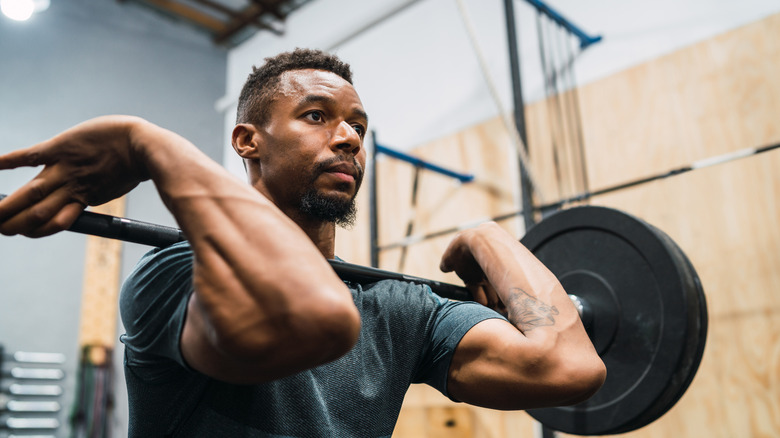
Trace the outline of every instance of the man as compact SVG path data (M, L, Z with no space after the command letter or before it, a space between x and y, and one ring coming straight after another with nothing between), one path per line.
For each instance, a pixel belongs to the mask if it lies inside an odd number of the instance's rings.
M130 436L232 437L237 436L280 437L329 436L375 437L390 436L409 383L426 382L454 400L500 409L519 409L576 403L590 396L602 385L606 372L587 336L575 310L556 278L523 246L493 223L458 234L442 256L441 269L458 273L480 303L447 302L421 286L393 281L362 285L341 282L325 260L334 257L335 224L349 222L366 160L363 144L368 119L351 81L349 66L325 53L301 49L269 59L251 74L241 95L232 144L246 165L250 186L239 182L183 138L135 117L111 116L88 121L36 146L0 157L0 169L45 164L37 177L0 203L0 233L45 236L69 227L86 205L97 205L126 193L143 180L151 179L189 241L147 253L125 284L120 298L126 345L125 367L130 403Z

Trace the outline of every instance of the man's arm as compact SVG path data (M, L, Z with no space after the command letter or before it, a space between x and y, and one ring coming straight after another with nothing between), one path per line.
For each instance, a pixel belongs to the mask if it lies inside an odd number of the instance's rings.
M525 247L493 222L462 233L455 238L443 256L441 265L443 272L456 271L479 302L505 314L510 323L499 319L484 320L466 333L454 353L448 377L448 392L454 398L471 404L498 409L524 409L577 403L591 396L602 385L607 372L587 335L576 310L555 276Z
M86 205L97 205L127 193L141 181L151 178L164 202L186 234L194 252L194 287L180 343L182 354L190 366L215 378L236 383L252 383L272 380L334 359L347 352L358 338L360 319L349 292L305 233L270 202L250 186L238 180L180 136L135 117L111 116L88 121L34 147L0 156L0 169L44 165L43 171L33 180L0 202L0 233L40 237L68 228Z

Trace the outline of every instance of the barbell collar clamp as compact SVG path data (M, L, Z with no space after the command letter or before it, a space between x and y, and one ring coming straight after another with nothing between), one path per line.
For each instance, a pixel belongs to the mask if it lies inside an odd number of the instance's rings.
M574 305L583 324L586 328L590 327L593 317L593 311L592 307L587 300L577 295L573 294L568 294L569 298Z

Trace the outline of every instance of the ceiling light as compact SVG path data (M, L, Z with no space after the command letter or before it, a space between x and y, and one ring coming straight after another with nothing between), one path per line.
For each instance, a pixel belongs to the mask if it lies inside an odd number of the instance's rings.
M0 11L9 18L18 21L24 21L29 19L34 13L43 11L49 7L50 1L48 0L0 0Z

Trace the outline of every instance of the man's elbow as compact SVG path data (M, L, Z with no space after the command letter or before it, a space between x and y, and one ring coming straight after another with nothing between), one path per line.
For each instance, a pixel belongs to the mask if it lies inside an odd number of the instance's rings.
M281 311L271 313L267 312L259 316L238 317L226 314L219 320L221 324L213 326L214 346L231 360L242 362L254 362L268 364L270 369L279 368L283 370L303 370L335 360L350 351L358 341L361 324L360 314L351 299L344 298L325 290L320 294L312 294L318 298L286 307L280 306Z
M594 354L593 357L574 363L567 364L562 368L568 368L568 371L562 371L563 381L561 384L562 392L560 405L574 405L585 401L591 397L601 388L605 381L607 374L607 369L600 357Z
M606 368L601 360L594 352L592 356L582 357L575 359L548 359L537 362L531 370L526 367L517 371L518 385L503 385L502 389L509 389L508 393L498 390L503 396L494 398L487 402L477 402L480 406L504 410L533 409L574 405L585 401L594 395L602 386L606 378Z
M326 356L322 358L323 363L334 360L342 356L351 350L357 342L359 337L361 325L361 320L360 315L356 307L351 302L336 305L326 310L320 310L321 314L317 321L318 333L315 337L315 342L311 343L316 347L319 344L321 352Z
M361 324L360 314L351 299L345 299L334 294L321 293L318 299L309 301L304 305L296 308L278 322L279 335L271 346L274 350L288 354L295 361L300 360L304 368L316 366L335 360L347 353L354 347L358 340Z

